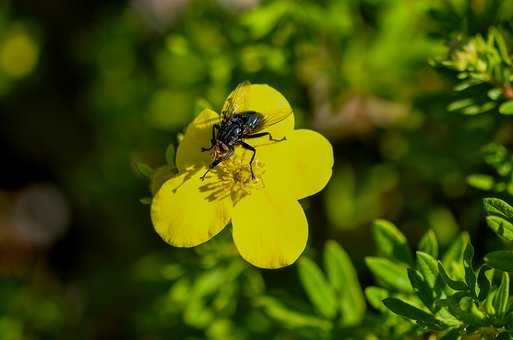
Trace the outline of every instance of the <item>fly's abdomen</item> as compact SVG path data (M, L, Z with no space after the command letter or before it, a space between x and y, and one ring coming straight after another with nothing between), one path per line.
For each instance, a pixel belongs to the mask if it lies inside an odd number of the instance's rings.
M257 112L253 111L248 111L241 114L244 120L244 133L246 134L250 134L260 130L262 127L264 121L263 116L263 115Z

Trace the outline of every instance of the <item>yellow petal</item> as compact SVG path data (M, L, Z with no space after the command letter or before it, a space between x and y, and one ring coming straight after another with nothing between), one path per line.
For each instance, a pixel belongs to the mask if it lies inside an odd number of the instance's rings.
M292 112L292 108L287 100L280 92L268 85L264 84L251 84L241 91L241 99L237 101L237 111L255 111L263 114L269 120L274 121L283 116ZM276 124L264 130L272 134L274 138L280 138L287 135L294 127L294 114L289 114L287 118ZM264 137L256 140L251 140L250 144L254 145L259 143L268 141L268 137ZM225 108L228 103L225 103ZM230 94L229 99L232 94Z
M192 247L205 242L220 232L229 221L233 205L229 195L225 194L220 186L220 180L215 172L211 173L203 182L199 177L207 170L203 167L196 171L190 171L172 178L163 185L153 199L151 209L151 216L154 227L158 234L169 244L178 247Z
M308 234L308 226L304 212L300 204L290 196L272 195L268 190L259 190L245 197L235 206L232 217L233 231L233 238L238 251L245 260L254 265L261 268L279 268L292 264L302 253L306 245Z
M289 134L286 141L276 143L266 146L257 147L257 154L256 158L264 164L265 170L263 178L266 187L273 191L284 191L290 193L297 199L301 199L315 194L323 189L328 182L332 174L332 169L334 162L332 146L328 140L320 134L312 130L304 130L296 130Z
M202 152L201 147L210 147L210 141L212 137L212 128L214 124L219 122L219 115L215 112L206 108L191 122L187 128L183 139L177 148L176 163L177 167L181 172L191 166L207 166L211 161L211 155L207 152Z

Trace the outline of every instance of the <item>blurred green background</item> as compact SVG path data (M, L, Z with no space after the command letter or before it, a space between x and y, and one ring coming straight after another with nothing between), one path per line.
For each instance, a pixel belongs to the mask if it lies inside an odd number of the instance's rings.
M165 147L175 142L189 121L205 106L220 107L228 93L240 82L267 83L283 92L294 108L298 126L317 130L329 138L335 149L334 176L325 191L303 202L310 223L310 240L304 256L316 257L327 239L336 240L349 252L364 286L372 281L362 259L373 253L369 224L378 217L393 220L413 243L428 229L433 228L444 248L462 228L470 232L479 255L499 242L483 226L481 198L488 194L474 186L489 189L486 181L495 169L483 160L483 147L493 141L507 146L512 144L513 123L495 111L468 115L446 109L460 95L452 90L457 83L455 71L429 65L429 61L447 58L461 40L480 33L486 35L493 24L511 33L512 1L351 0L297 1L229 0L38 1L20 0L0 2L0 144L2 148L0 174L0 339L246 339L266 337L289 339L303 338L269 316L260 299L268 293L301 307L304 296L294 266L278 271L256 270L241 260L232 246L229 228L208 244L192 249L174 249L165 244L152 229L148 207L139 201L151 194L147 180L137 173L135 163L144 162L155 168L165 164ZM468 175L475 174L473 187L467 183ZM500 196L511 197L503 187Z

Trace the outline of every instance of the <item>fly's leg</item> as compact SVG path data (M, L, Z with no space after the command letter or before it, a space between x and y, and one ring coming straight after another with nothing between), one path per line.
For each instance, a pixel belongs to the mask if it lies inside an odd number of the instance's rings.
M253 170L253 164L256 154L256 149L252 146L246 143L241 141L240 143L243 148L253 152L249 165L250 165L251 176L254 181L255 177Z
M218 124L214 124L212 128L212 136L211 143L210 147L206 148L202 147L201 150L203 152L209 151L214 148L217 142L217 138L216 137L217 133L215 132L219 131L220 128Z
M244 135L243 138L249 139L253 138L257 138L265 136L268 136L270 141L279 142L283 141L287 139L286 136L280 139L277 139L273 138L270 132L262 132L260 133L251 134L247 135Z
M209 166L209 167L203 176L202 176L199 178L203 181L208 173L218 165L222 162L226 160L232 156L234 152L234 149L232 148L222 156L219 158L214 160Z

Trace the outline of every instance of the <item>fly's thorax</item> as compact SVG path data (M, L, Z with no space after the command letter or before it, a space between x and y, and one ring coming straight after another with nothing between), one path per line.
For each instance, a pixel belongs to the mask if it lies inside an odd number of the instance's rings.
M217 138L217 140L227 145L234 145L241 140L244 133L244 122L240 118L236 116L222 122L220 126L219 132Z
M245 135L254 133L260 129L264 121L264 116L258 112L252 111L245 111L237 114L223 121L220 126L220 130L218 134L217 139L228 145L234 145L241 141Z

